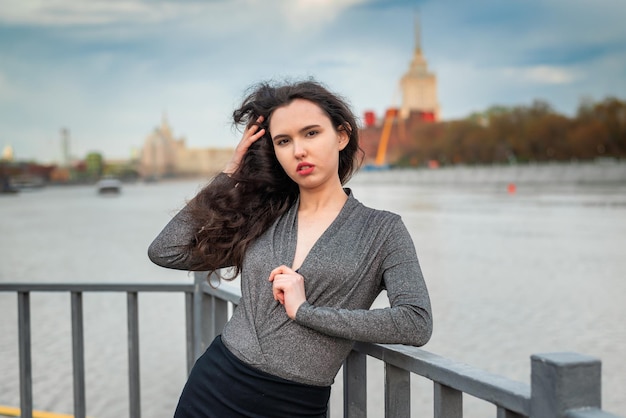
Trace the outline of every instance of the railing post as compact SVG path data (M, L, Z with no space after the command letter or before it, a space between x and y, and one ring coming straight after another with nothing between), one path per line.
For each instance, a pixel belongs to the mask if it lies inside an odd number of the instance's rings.
M523 415L521 415L515 412L499 407L497 409L497 413L496 417L499 418L523 418Z
M207 276L207 272L202 272L196 271L194 274L194 289L193 312L194 355L194 361L200 357L206 349L206 337L207 331L206 329L207 321L203 321L205 313L207 309L204 305L205 299L202 288L202 285L205 281Z
M86 414L85 372L84 351L84 334L83 313L82 292L71 292L71 312L72 334L73 379L74 397L74 415L78 418L85 418Z
M366 355L352 350L343 364L344 388L344 418L366 418L367 414Z
M33 410L32 373L31 342L30 298L30 292L18 292L18 330L19 334L18 338L19 354L20 388L20 400L21 416L24 418L32 418Z
M220 334L228 319L228 302L217 297L203 293L203 287L207 281L207 272L194 272L194 309L193 313L194 327L194 347L195 359L201 356L216 336ZM212 277L216 273L211 273Z
M410 418L410 372L385 362L385 417L402 418Z
M228 320L228 302L215 296L210 296L208 299L208 306L210 313L210 332L206 341L208 347L215 337L221 333Z
M583 408L601 408L601 363L599 359L592 357L575 353L549 353L531 355L531 418L563 418L568 410Z
M447 386L441 384L437 382L434 382L434 418L462 418L463 414L463 403L462 392Z
M195 353L194 318L194 293L190 292L185 292L185 302L186 344L187 372L189 374L196 360Z
M140 401L140 370L139 333L138 308L138 292L127 292L128 349L129 367L129 386L130 418L140 418L141 414Z

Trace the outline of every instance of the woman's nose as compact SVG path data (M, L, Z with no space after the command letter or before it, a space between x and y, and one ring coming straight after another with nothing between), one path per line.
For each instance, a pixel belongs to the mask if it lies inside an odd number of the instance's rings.
M301 158L306 155L306 150L304 144L300 141L295 140L297 141L294 141L294 156L297 158Z

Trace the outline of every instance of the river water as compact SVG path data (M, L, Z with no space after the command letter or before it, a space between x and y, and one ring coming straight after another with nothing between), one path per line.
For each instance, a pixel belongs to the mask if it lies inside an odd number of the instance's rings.
M581 186L573 184L519 185L515 194L500 184L436 185L412 182L410 178L378 177L376 173L361 173L350 184L357 198L367 205L400 213L414 240L432 300L435 323L434 337L424 349L521 382L530 382L530 354L570 350L600 358L603 362L602 387L604 409L626 417L626 325L626 185L622 182ZM146 256L147 246L165 223L201 186L200 180L125 185L121 196L99 197L91 186L53 187L0 198L0 282L177 282L193 280L186 272L172 271L152 265ZM185 379L184 320L184 297L176 294L140 294L140 332L142 416L152 418L170 417ZM85 294L84 299L87 414L95 418L114 418L128 416L125 294ZM35 409L72 413L70 295L35 292L31 297L34 395ZM19 406L17 331L17 303L15 294L0 293L0 405ZM369 416L382 416L381 364L368 360ZM431 415L432 383L415 377L413 381L413 417ZM494 407L465 396L466 417L495 416ZM332 397L332 417L342 416L337 405L342 383L339 375Z

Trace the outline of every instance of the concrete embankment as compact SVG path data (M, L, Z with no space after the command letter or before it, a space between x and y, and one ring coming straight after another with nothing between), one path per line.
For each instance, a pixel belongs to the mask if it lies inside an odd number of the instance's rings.
M527 164L479 166L451 166L434 169L421 168L415 169L363 170L356 175L353 181L357 183L363 181L379 183L406 183L430 185L444 184L475 185L502 184L530 184L541 185L560 184L583 185L610 184L621 184L626 185L626 161L610 160L608 161L586 162Z

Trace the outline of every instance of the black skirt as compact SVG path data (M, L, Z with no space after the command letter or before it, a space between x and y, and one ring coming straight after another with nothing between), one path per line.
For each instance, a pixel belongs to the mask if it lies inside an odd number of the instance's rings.
M314 417L325 418L330 394L330 386L323 387L292 382L257 370L242 362L227 349L218 336L202 356L196 361L181 395L174 417L179 418L232 418L242 417L255 418L275 418Z

